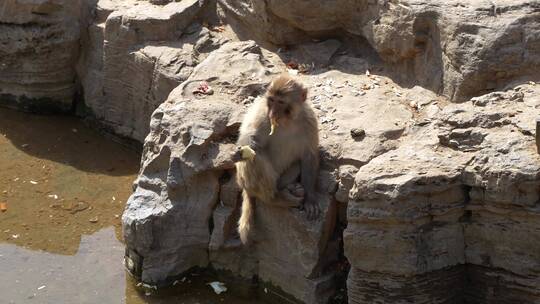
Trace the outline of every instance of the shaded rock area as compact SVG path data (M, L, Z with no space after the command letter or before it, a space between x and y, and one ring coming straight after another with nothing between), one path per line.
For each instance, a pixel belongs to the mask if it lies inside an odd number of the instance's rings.
M538 303L540 299L540 158L535 144L536 120L540 114L540 86L534 82L540 67L540 5L534 1L401 1L147 0L41 0L37 1L7 0L0 4L0 105L35 111L72 111L121 137L144 143L140 172L122 218L126 245L126 267L147 284L163 286L195 268L212 268L258 287L259 293L277 302L334 303ZM303 210L273 208L257 203L253 245L241 246L236 230L240 201L233 163L229 160L244 113L275 76L284 72L296 76L309 90L308 100L319 118L321 169L318 182L318 195L323 214L317 221L307 221Z
M294 44L306 34L318 37L327 37L329 32L342 32L352 35L352 39L366 38L370 45L384 61L391 63L395 76L408 86L412 77L414 82L457 101L462 101L504 86L517 79L528 77L538 78L540 43L538 32L540 28L540 4L536 1L503 0L491 1L455 1L393 0L375 1L367 0L353 1L347 0L329 1L321 0L313 1L277 0L273 1L257 0L252 1L218 0L221 6L242 24L247 24L254 35L277 44Z

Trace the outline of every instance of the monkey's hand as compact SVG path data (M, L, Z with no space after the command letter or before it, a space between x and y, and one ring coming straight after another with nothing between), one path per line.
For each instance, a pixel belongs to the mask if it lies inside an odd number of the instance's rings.
M242 147L238 147L236 151L232 154L231 158L234 162L238 162L244 160L253 160L256 155L256 153L251 147L247 146L240 146Z
M320 207L314 194L308 194L305 199L304 202L304 208L307 214L308 221L309 220L315 220L319 218L321 212Z
M243 159L248 160L252 160L255 158L256 154L256 152L249 146L242 146L240 148L242 156Z

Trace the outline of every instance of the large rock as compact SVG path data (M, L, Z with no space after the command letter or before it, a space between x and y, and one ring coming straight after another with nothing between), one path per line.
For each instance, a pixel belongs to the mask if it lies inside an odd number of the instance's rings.
M285 1L275 0L269 1L257 0L251 1L217 0L221 7L234 18L238 19L241 24L248 25L251 32L257 36L278 44L293 44L298 43L298 38L304 36L306 32L311 33L323 33L343 29L355 33L360 34L365 23L377 17L380 9L377 1L359 0L361 1L341 0L329 2L324 0L310 1L301 1L293 0Z
M196 266L207 266L209 262L208 250L212 231L210 223L214 211L220 199L220 181L226 178L228 170L235 168L229 156L235 144L230 141L232 131L239 126L239 119L242 108L228 98L219 98L220 92L199 99L193 95L192 90L186 90L187 86L207 80L213 85L211 76L206 68L208 62L217 62L226 66L238 60L251 63L240 67L257 66L258 74L264 74L264 67L261 62L260 50L252 43L231 43L224 46L200 64L188 80L172 92L167 102L163 104L154 112L150 126L150 133L146 139L143 152L141 173L136 182L136 191L128 202L123 218L124 234L128 248L142 258L141 279L146 282L159 284ZM215 78L225 79L231 77L236 77L235 73L215 73ZM229 197L229 204L236 208L236 201L232 202ZM245 50L245 53L232 51Z
M145 142L141 173L136 183L136 191L130 199L123 217L124 234L128 249L128 264L141 263L131 269L139 269L142 280L148 283L160 284L196 266L205 267L211 264L217 269L228 270L247 279L256 275L263 281L278 287L275 292L309 303L324 303L334 292L333 270L326 266L337 259L337 251L330 252L327 245L335 227L336 209L327 193L321 193L320 203L325 214L318 222L309 222L300 210L275 208L259 205L256 210L257 223L254 229L255 243L251 248L241 247L236 230L240 204L239 190L234 181L234 166L229 156L235 147L233 139L238 129L245 106L240 101L264 88L269 80L268 62L262 55L259 47L252 42L227 44L212 54L196 68L188 80L171 93L167 102L161 105L152 116L151 131ZM196 85L205 80L215 91L213 95L194 96L191 86Z
M365 25L363 33L384 60L394 63L404 63L419 83L456 101L463 101L475 96L504 87L516 80L539 77L537 71L540 65L540 15L538 3L512 0L488 1L479 1L463 4L456 1L423 1L411 0L396 4L389 3L388 9Z
M79 1L50 0L36 1L4 0L0 6L0 106L7 106L32 111L57 111L66 112L71 110L76 89L75 81L76 77L75 66L79 49Z
M455 1L430 1L416 0L394 1L358 1L342 0L329 2L324 0L312 1L270 1L256 0L252 1L218 0L222 8L231 16L239 20L252 34L277 44L295 44L306 34L313 36L328 36L329 31L338 34L344 31L361 41L364 37L383 60L391 64L393 69L397 69L396 78L407 84L417 83L458 102L505 86L516 80L524 78L537 78L540 65L540 15L538 3L513 0L463 2Z
M136 190L129 201L123 218L129 263L145 283L160 284L194 267L211 265L216 269L228 271L245 278L256 276L261 280L279 288L274 291L283 297L308 303L324 303L335 291L343 253L340 247L342 227L345 221L342 216L347 200L338 203L336 193L347 193L353 185L353 181L337 182L341 172L354 172L372 159L396 147L412 117L412 112L398 100L385 99L383 88L371 90L364 96L356 96L347 90L343 90L344 83L381 81L364 75L352 76L339 72L329 72L316 76L300 76L300 80L311 90L310 99L321 122L321 136L323 164L319 180L320 203L324 214L318 222L308 222L300 210L274 208L259 204L256 210L255 244L247 249L239 246L236 224L239 214L239 190L234 179L234 168L228 157L234 146L234 140L245 108L253 96L260 95L273 76L285 67L276 56L267 55L253 42L226 44L211 54L195 68L190 77L173 91L166 102L155 111L151 124L151 131L145 142L141 173L136 183ZM203 80L215 91L212 95L202 95L193 93ZM352 128L364 128L366 134L362 140L351 136ZM387 121L380 120L373 113L387 116Z
M514 91L491 94L460 105L450 105L444 108L429 127L411 131L406 141L398 148L374 159L358 171L350 197L348 212L348 225L344 238L346 255L351 263L348 285L350 303L459 303L463 301L479 303L534 303L538 301L538 276L534 274L540 269L538 244L540 219L537 208L540 185L540 157L536 150L532 132L540 101L536 95L539 90L524 86Z
M80 71L84 90L85 104L92 115L101 123L119 135L142 142L147 134L151 114L167 97L174 88L187 79L197 64L205 58L205 54L217 48L223 41L213 37L208 29L196 24L191 24L203 7L204 1L193 0L159 6L148 3L141 3L135 6L132 2L102 0L97 3L95 20L89 25Z

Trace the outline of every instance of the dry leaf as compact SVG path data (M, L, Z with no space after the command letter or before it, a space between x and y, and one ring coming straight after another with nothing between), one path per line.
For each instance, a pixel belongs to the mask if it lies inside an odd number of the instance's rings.
M211 28L211 31L218 32L223 32L225 31L225 27L223 26L218 26Z
M288 68L292 69L296 69L294 70L298 69L298 63L292 60L290 61L286 64Z
M3 212L7 211L7 203L3 202L0 202L0 211Z

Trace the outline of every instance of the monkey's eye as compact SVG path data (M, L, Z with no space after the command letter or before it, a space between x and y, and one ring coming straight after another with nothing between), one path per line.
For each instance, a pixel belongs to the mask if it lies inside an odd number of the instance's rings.
M271 97L268 97L267 100L269 103L273 103L274 101L275 100Z

